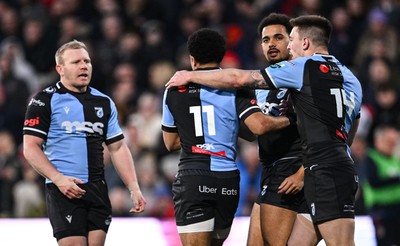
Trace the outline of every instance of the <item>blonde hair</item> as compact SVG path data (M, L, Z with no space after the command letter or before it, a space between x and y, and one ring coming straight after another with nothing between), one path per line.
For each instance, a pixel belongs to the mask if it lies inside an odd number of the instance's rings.
M55 56L55 60L57 65L59 64L63 64L64 61L63 60L62 56L66 50L71 49L86 49L84 50L88 51L87 47L83 42L75 40L69 42L64 44L56 51Z

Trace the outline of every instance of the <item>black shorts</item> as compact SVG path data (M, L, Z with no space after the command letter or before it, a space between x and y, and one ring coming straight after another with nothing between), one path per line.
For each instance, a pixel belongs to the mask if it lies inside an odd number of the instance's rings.
M290 158L286 159L281 159L277 161L271 166L267 166L263 165L263 170L261 182L260 187L260 192L255 203L259 204L263 203L291 210L296 212L303 213L308 213L308 212L303 190L302 190L296 194L278 194L278 188L283 181L288 177L292 175L298 171L302 164L301 159L297 158Z
M172 186L176 222L177 226L185 226L209 220L215 218L214 229L225 229L231 226L237 209L239 198L239 188L240 176L238 170L234 171L220 172L204 170L180 170L177 175L176 179Z
M70 199L61 193L57 186L52 183L45 186L47 211L53 230L54 237L58 240L65 237L72 236L83 236L87 237L89 231L100 229L107 232L112 219L112 215L111 204L108 195L108 189L105 181L92 182L94 183L79 184L78 186L86 191L85 195L80 199Z
M316 224L339 218L354 218L355 195L358 188L358 178L352 160L347 163L337 163L336 165L320 164L314 164L308 165L305 169L305 179L304 190L307 203L313 222Z

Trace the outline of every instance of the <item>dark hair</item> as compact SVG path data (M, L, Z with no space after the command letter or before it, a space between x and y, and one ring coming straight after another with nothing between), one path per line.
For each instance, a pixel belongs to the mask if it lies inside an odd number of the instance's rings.
M294 27L298 27L300 37L306 36L311 39L313 43L317 46L323 46L327 48L332 30L332 25L330 21L324 17L316 15L307 15L303 16L300 16L296 18L290 20L291 25Z
M292 19L288 16L283 14L274 13L272 13L262 19L259 24L257 29L258 31L259 36L262 37L262 31L264 27L271 25L281 25L285 26L286 30L288 34L290 33L292 29L292 25L290 23L290 19Z
M216 31L208 28L203 28L196 31L189 36L187 44L189 53L198 63L204 64L212 62L220 63L225 55L226 49L226 45L224 37Z

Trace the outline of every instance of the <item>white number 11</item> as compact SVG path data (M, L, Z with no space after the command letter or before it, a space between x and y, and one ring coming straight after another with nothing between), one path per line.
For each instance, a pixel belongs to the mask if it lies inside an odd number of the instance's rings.
M202 107L200 106L192 106L189 108L190 112L194 115L194 121L195 131L196 137L203 136L202 117L202 113L205 113L207 118L208 134L211 135L216 135L215 125L214 110L214 106L212 105L207 105ZM200 112L202 108L203 112Z

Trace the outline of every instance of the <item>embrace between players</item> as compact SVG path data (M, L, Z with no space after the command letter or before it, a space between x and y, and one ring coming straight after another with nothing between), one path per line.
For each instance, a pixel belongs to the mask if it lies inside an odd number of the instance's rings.
M264 54L271 66L260 70L220 69L219 64L225 51L225 44L218 33L209 29L200 29L189 37L188 46L193 71L179 71L168 81L163 103L163 116L162 125L164 141L169 150L182 149L177 178L173 185L175 212L178 229L183 245L221 245L228 236L238 201L238 196L227 196L220 192L225 188L238 190L238 171L235 163L237 138L240 134L238 125L242 122L258 137L260 161L263 169L260 193L252 210L247 245L315 245L323 238L327 245L354 245L354 205L358 182L356 171L348 150L357 129L362 95L360 83L354 75L334 57L328 53L328 44L332 26L325 17L309 15L291 19L284 15L273 13L262 20L258 29ZM290 116L294 113L291 107L285 109L290 117L279 116L279 104L283 100L290 101L297 116L296 121ZM206 192L198 187L208 187L216 192ZM262 109L254 107L255 97ZM198 148L204 144L213 148Z

